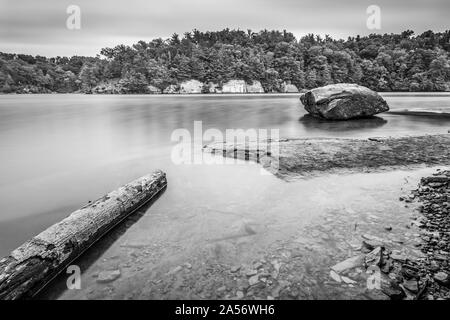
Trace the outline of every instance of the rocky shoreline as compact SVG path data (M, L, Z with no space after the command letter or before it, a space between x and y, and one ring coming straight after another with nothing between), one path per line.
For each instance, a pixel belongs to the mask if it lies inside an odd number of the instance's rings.
M420 246L421 251L424 253L425 257L416 261L417 270L417 275L424 288L423 297L426 299L450 299L450 218L449 214L450 208L450 170L439 170L433 175L422 179L417 189L412 191L409 196L402 199L404 202L414 201L419 203L418 211L420 212L420 216L414 219L413 224L421 229L420 237L423 242Z
M418 204L417 210L421 214L412 218L412 224L405 226L409 229L415 228L420 230L414 235L419 240L414 244L424 254L418 257L408 255L401 251L391 249L392 243L388 240L372 236L364 236L361 245L361 254L349 258L331 267L330 276L337 283L355 284L359 282L366 282L369 289L374 289L393 300L450 300L450 219L449 215L450 175L450 170L438 171L431 176L422 178L417 188L407 195L399 198L407 207L414 202ZM386 230L391 231L392 227L387 226Z

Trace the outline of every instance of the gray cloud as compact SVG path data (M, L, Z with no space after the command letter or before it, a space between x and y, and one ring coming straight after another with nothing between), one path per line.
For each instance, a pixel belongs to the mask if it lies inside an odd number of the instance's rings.
M50 55L96 55L102 47L123 43L132 44L139 40L150 40L156 37L167 37L176 32L181 34L196 28L200 30L218 30L228 27L258 31L262 29L285 29L292 32L298 37L308 33L328 34L335 37L342 38L359 34L364 35L374 32L366 28L366 8L372 4L380 5L382 12L382 29L376 32L383 33L400 32L406 29L411 29L419 33L429 29L441 31L449 28L447 15L450 8L450 2L446 0L431 0L427 1L411 0L390 1L386 0L352 0L348 1L318 0L190 0L166 0L162 1L146 0L111 1L103 0L0 0L0 51ZM67 14L66 9L71 3L80 6L82 15L82 30L67 30L66 25Z

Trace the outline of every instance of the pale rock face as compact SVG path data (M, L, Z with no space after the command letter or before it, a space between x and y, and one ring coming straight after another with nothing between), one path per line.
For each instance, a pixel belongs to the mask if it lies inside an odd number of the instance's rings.
M147 88L149 93L153 94L157 94L161 93L161 90L158 88L154 86L150 85Z
M450 92L450 82L446 82L445 86L445 90L446 92Z
M353 118L372 116L382 112L388 111L389 107L385 100L376 92L365 87L354 84L335 84L313 89L307 92L299 98L304 106L305 110L314 116L331 120L345 120Z
M166 88L165 88L163 92L166 94L170 94L179 93L179 88L175 85L170 85Z
M219 85L217 83L209 82L207 85L207 92L210 93L222 93L222 90L221 90Z
M98 85L94 87L91 91L93 92L91 93L102 94L117 94L122 92L122 88L118 82L113 80Z
M295 85L287 83L284 83L282 87L284 93L298 93L299 91L297 87Z
M246 84L246 92L249 93L264 93L264 90L260 82L258 81L253 81L252 85Z
M229 81L223 85L222 90L223 93L264 93L264 89L259 81L253 81L252 84L248 84L243 80L231 80Z
M197 94L202 93L203 83L197 80L190 80L188 81L184 81L180 86L180 93L193 94Z
M222 90L223 93L245 93L246 91L246 84L244 80L231 80L229 81L223 85Z

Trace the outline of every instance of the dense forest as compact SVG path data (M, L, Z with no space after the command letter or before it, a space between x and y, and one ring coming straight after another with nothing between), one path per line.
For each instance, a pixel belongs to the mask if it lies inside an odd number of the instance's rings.
M328 36L324 38L310 34L297 40L292 33L266 30L259 32L226 29L218 32L201 32L197 30L186 33L181 37L175 33L170 39L156 39L149 42L141 41L131 46L119 45L113 48L105 48L95 57L56 57L50 58L20 54L0 53L0 93L91 92L93 88L101 84L112 84L120 88L120 93L147 93L150 87L161 91L170 86L175 87L184 81L194 79L206 84L214 83L220 86L232 79L240 79L250 83L254 80L260 81L265 92L281 92L283 84L292 84L301 89L322 86L327 84L344 82L357 83L378 91L450 91L450 30L440 33L428 31L416 36L410 30L397 34L391 34L350 37L346 40L335 40Z

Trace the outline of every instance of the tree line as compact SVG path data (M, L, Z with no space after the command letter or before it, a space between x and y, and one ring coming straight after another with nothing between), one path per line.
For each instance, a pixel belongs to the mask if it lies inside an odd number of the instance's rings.
M103 48L96 57L47 57L22 54L0 53L0 93L89 92L98 84L113 83L120 86L125 93L146 93L149 85L163 90L170 85L178 85L184 81L194 79L206 83L214 83L220 86L233 78L250 82L259 80L266 92L281 92L283 84L290 83L300 89L316 87L334 83L357 83L378 91L450 91L450 30L443 32L428 31L416 36L410 29L399 34L374 34L362 37L350 37L346 40L309 34L297 40L292 33L285 31L271 31L265 30L258 32L226 29L218 32L203 32L196 30L186 33L181 37L177 33L168 39L155 39L149 42L141 41L131 46L121 45L111 48Z

